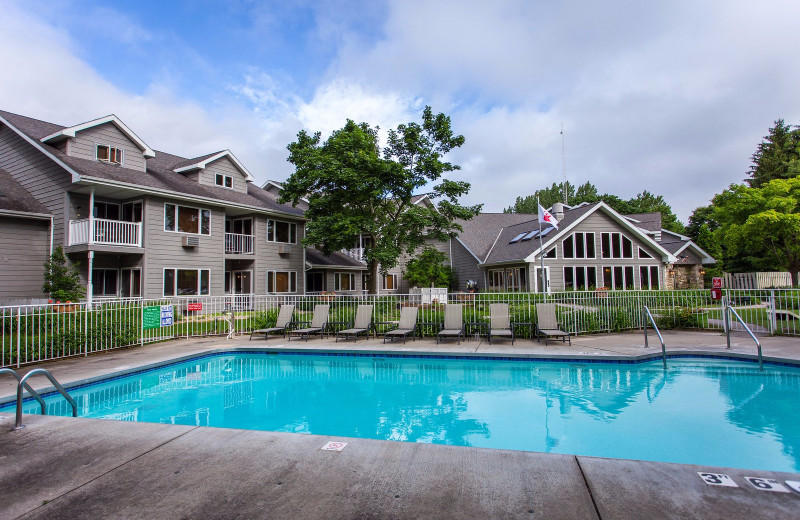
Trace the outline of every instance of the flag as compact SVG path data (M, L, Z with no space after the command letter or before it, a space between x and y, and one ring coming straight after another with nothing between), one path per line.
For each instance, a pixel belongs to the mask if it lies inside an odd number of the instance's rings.
M544 208L539 203L538 219L541 224L545 224L550 225L556 229L558 229L558 222L554 216L550 212Z

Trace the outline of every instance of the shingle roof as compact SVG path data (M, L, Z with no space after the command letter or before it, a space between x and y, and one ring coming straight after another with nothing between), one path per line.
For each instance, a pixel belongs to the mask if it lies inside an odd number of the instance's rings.
M334 267L338 266L343 267L355 267L366 268L366 264L353 259L341 252L334 252L330 255L325 255L320 251L314 248L308 247L306 250L306 261L314 266L330 267Z
M638 222L633 222L633 224L640 228L653 232L657 232L661 230L662 220L662 216L660 212L653 212L649 213L643 213L623 215Z
M530 240L510 243L519 234L539 229L538 219L537 215L527 215L528 221L505 227L502 231L485 263L492 263L516 261L521 261L540 248L540 243L538 237ZM559 222L559 230L567 227L597 206L596 204L589 204L565 211L564 216ZM550 231L544 238L545 250L549 241L557 235L556 231Z
M19 212L49 214L47 208L43 205L7 172L0 168L0 210L21 211Z
M537 216L528 214L485 213L481 213L466 221L458 221L464 230L458 234L459 239L482 261L488 253L498 234L502 228L513 225L532 220L536 220Z
M50 153L80 174L104 180L120 182L138 186L145 189L165 190L193 196L217 200L221 203L230 203L256 207L300 217L305 213L302 208L295 208L287 204L278 204L276 196L249 182L247 194L220 187L204 185L173 171L180 163L194 164L203 158L190 159L155 150L155 157L147 159L147 172L135 170L97 161L72 157L47 144L41 144ZM18 129L36 141L65 127L0 110L1 115Z
M185 167L194 165L216 155L224 151L223 149L219 151L215 152L198 157L190 159L185 160L174 165L173 164L173 169L177 169Z

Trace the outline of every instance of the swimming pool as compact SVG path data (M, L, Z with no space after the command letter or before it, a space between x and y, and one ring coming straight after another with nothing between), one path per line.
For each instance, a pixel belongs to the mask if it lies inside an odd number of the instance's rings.
M250 352L213 354L71 389L82 417L320 434L332 437L341 436L647 460L795 472L800 471L800 421L797 404L800 387L800 368L768 365L762 373L754 363L713 359L670 359L668 371L661 368L661 360L641 363L564 362L420 357L332 356L291 353ZM59 395L47 396L48 414L70 415L70 409ZM25 413L41 413L37 402L25 403ZM1 410L12 413L13 405Z

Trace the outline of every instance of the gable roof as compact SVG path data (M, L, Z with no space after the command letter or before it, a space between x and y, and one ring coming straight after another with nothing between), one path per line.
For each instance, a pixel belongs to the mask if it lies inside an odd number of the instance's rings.
M181 173L198 169L205 169L207 165L226 156L245 177L248 182L254 182L254 177L234 155L230 150L223 150L192 159L185 160L175 165L173 169L176 173Z
M73 183L94 184L101 184L143 191L152 194L204 203L234 205L258 211L266 211L298 217L302 217L304 213L303 208L294 208L290 205L277 203L277 196L251 183L247 183L247 194L220 187L200 184L173 170L177 165L191 160L183 157L155 150L153 157L147 160L147 171L143 172L103 162L69 156L57 148L41 142L41 137L53 133L55 129L62 128L57 125L0 110L0 121L6 124L16 133L71 174Z
M701 258L701 264L711 264L716 263L715 259L690 239L685 237L680 240L674 240L667 242L662 241L660 244L665 249L671 252L676 258L676 263L686 263L681 261L681 259L686 257L681 255L685 250L690 249Z
M626 219L631 220L636 226L651 232L661 232L662 216L660 212L651 212L649 213L643 213L623 215Z
M115 115L111 114L97 119L69 127L64 127L50 134L40 138L40 141L44 143L61 141L62 139L76 136L77 132L108 123L112 123L124 134L142 150L145 157L152 157L155 155L154 151Z
M20 216L26 216L43 218L48 218L51 216L47 208L42 204L31 194L10 174L4 170L0 168L0 214L20 214Z
M536 219L536 215L512 213L480 213L468 221L458 220L457 223L462 226L463 231L458 234L458 239L464 246L471 253L481 262L485 259L501 230L505 227Z

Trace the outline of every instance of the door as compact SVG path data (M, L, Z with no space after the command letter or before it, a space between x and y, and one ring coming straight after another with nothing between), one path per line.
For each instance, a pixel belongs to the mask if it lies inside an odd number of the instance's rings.
M536 273L534 282L535 284L535 292L541 292L550 293L550 267L545 265L544 270L544 279L542 279L542 266L537 266L535 270Z
M252 275L251 271L231 271L231 287L233 295L233 300L234 308L238 310L252 308Z

